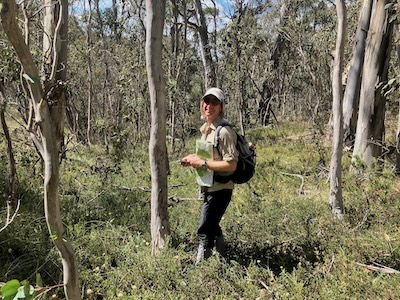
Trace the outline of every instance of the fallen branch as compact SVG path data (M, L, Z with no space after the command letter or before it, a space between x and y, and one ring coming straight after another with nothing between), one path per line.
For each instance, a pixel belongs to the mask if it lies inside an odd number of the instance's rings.
M375 265L367 265L360 263L356 262L357 265L365 268L371 271L382 272L380 273L391 274L400 274L400 271L396 270L392 268L375 263L373 264Z
M174 202L179 203L181 201L190 201L199 200L196 198L179 198L175 195L171 195L173 196L169 196L168 199L169 200L170 200Z
M282 173L284 175L290 176L294 176L300 178L301 180L301 184L299 188L298 193L299 195L303 195L305 194L304 189L304 178L303 176L298 174Z
M167 186L170 188L175 188L187 186L187 184L179 184L177 185L173 185Z
M116 186L118 187L122 190L129 191L140 190L146 192L151 192L151 189L144 187L139 187L141 186L136 187L132 187L120 186Z

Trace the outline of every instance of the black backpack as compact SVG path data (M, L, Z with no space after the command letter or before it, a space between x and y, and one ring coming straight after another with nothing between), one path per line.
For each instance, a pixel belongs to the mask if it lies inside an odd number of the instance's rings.
M231 180L236 184L240 184L248 182L253 176L255 171L256 159L256 155L255 151L256 147L254 145L250 145L246 140L244 136L235 131L237 138L237 142L236 147L239 152L239 156L236 170L231 175L227 176L220 175L215 172L214 180L221 183L226 183ZM221 155L221 153L218 146L219 146L220 130L224 127L230 124L224 124L218 126L216 130L215 137L214 147L216 147L219 154Z

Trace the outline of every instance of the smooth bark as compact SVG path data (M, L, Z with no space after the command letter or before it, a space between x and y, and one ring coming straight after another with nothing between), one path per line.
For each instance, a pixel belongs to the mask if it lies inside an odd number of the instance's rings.
M31 104L34 112L34 123L29 127L31 136L44 161L44 198L45 216L50 235L60 255L63 267L64 288L66 299L81 299L76 258L71 244L66 238L60 214L59 187L59 152L61 144L59 139L61 134L60 130L62 126L64 113L60 113L65 105L59 102L65 101L64 86L63 82L54 82L43 89L39 73L32 56L17 23L16 14L16 2L11 0L2 0L0 4L1 10L1 22L8 39L14 48L24 71L24 77L29 88ZM57 40L54 40L52 45L53 53L53 63L50 78L56 77L59 53L57 51ZM67 26L66 20L61 17L55 28L54 38L58 39L62 26ZM68 9L68 2L63 0L60 7L59 15L65 16Z
M205 73L205 89L207 90L208 88L217 86L217 82L215 68L211 53L211 46L209 40L206 20L204 14L201 3L201 0L195 0L195 8L198 24L197 30L199 35L200 50L204 69Z
M396 152L395 150L396 156L396 174L399 175L400 175L400 99L399 101L398 122L396 134ZM397 56L398 65L400 68L400 42L398 42L396 46ZM400 39L400 25L397 25L397 32L396 30L397 41L399 41Z
M43 63L42 65L43 69L41 73L43 77L43 81L49 80L46 78L50 73L52 63L53 51L53 47L52 42L54 38L54 7L52 4L52 0L44 0L44 7L43 30L44 30L43 35Z
M344 140L347 141L353 139L355 135L360 92L362 72L365 50L366 40L370 24L372 6L373 2L372 0L364 0L362 6L357 30L351 65L348 75L343 101L343 120Z
M150 131L149 154L151 173L151 182L152 186L151 193L151 225L152 247L152 253L156 254L158 250L166 246L166 240L170 233L167 203L167 166L166 133L166 105L165 84L163 76L162 61L162 44L165 10L165 2L156 0L146 0L147 23L146 40L146 64L148 79L148 83L151 105L151 126Z
M344 213L342 194L342 165L343 131L342 102L342 82L343 58L344 46L346 38L346 8L344 0L338 0L336 3L337 16L338 20L337 25L337 34L332 77L332 83L333 103L332 107L333 131L333 137L332 152L330 168L330 197L329 201L333 214L338 217L342 217Z

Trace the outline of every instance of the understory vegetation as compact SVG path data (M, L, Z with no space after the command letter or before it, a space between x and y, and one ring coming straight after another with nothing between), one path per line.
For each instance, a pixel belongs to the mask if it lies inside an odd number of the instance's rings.
M369 172L357 172L358 166L351 166L350 152L343 159L343 191L346 214L343 220L333 219L329 205L329 163L331 147L320 133L306 123L281 123L272 128L263 127L247 131L247 139L257 145L257 169L255 177L247 184L235 188L233 199L221 223L227 244L226 258L215 255L195 267L194 261L197 242L196 231L202 202L197 199L197 189L193 170L181 167L175 161L194 148L194 140L188 140L180 153L170 154L169 199L169 214L172 232L168 246L156 256L151 256L150 238L150 175L148 163L147 142L119 150L124 152L117 155L112 151L108 155L104 149L71 143L66 156L61 165L61 197L63 221L78 258L81 284L85 299L393 299L399 295L400 275L389 273L400 269L400 180L395 175L389 159L382 169ZM15 139L18 182L17 194L22 203L15 219L0 235L0 281L6 282L12 279L27 280L34 286L38 273L48 290L46 295L62 298L62 266L47 230L43 210L43 182L40 160L21 134ZM8 172L7 157L2 150L0 185L4 191ZM5 218L5 207L1 207L1 219Z

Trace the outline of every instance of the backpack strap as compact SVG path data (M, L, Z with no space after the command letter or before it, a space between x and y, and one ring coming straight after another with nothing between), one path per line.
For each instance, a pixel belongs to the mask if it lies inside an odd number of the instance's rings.
M222 154L219 148L220 132L222 128L226 126L231 126L227 123L222 123L224 124L221 124L217 126L214 140L214 146L217 150L219 155L222 156Z
M220 145L219 140L220 142L220 131L221 131L223 127L227 126L231 126L230 125L226 123L221 123L223 124L218 125L216 129L214 142L214 146L217 150L219 156L222 158L222 153L219 146ZM221 176L218 172L214 172L214 182L218 182L224 184L230 181L231 180L230 176Z

